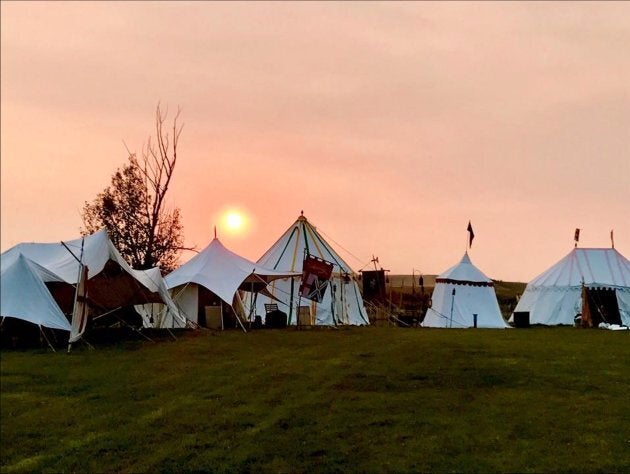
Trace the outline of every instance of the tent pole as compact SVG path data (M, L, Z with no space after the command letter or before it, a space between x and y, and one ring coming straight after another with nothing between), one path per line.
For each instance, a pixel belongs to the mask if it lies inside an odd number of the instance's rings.
M87 345L90 350L94 350L94 346L91 345L85 338L81 338L80 341Z
M250 286L251 290L250 295L250 309L248 317L250 324L252 321L252 315L254 312L253 306L254 296L254 290L253 292L254 285L252 281Z
M340 296L341 304L341 320L343 324L348 324L348 319L345 302L345 293L346 287L345 276L340 268L340 278L341 298Z
M39 325L40 333L43 337L52 351L55 352L57 352L56 351L46 336L41 325Z
M243 302L238 291L237 291L233 298L233 304L230 306L239 325L240 325L243 332L248 333L244 326L239 316L238 311L235 307L234 303L240 303L240 308L242 309L243 315L245 315L245 311ZM221 303L221 310L222 330L224 329L223 324L223 303Z
M333 322L334 325L336 325L335 313L336 291L336 286L334 282L334 278L330 278L332 279L329 282L330 289L331 295L331 304L330 302L331 315Z
M392 315L392 304L393 306L392 297L392 287L393 285L390 281L389 288L389 307L388 316ZM390 321L390 320L389 316L388 319L388 326ZM376 263L375 266L376 268Z
M290 300L289 304L289 308L288 325L290 325L292 320L293 311L294 295L294 291L295 277L292 277L291 280Z
M298 302L296 308L296 329L299 330L300 328L300 323L299 312L301 305L301 297L302 299L301 291L298 297Z
M151 342L156 342L150 338L141 332L141 331L134 327L128 324L121 318L117 316L115 317L124 325L130 328L134 331L136 332L146 339Z
M454 301L456 290L457 289L453 288L452 293L451 306L450 313L449 328L452 328L453 317Z
M247 331L244 326L236 310L235 311L233 307L234 313L235 316L237 321L241 327L241 328L243 331L243 332L247 333ZM222 324L222 329L224 329L223 324L223 310L221 310Z
M82 261L84 249L84 244L85 238L82 237L80 258L77 258L67 245L62 241L61 243L68 251L79 263L78 272L77 282L75 290L73 305L72 321L71 324L74 323L74 318L77 304L79 296L79 291L83 275L83 265ZM68 344L67 353L70 353L72 347L72 343L70 341ZM72 337L72 330L70 335ZM87 274L86 279L87 281Z

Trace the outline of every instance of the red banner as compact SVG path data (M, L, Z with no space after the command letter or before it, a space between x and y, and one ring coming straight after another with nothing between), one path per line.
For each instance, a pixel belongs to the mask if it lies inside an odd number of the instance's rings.
M322 302L333 268L333 264L313 256L307 255L304 260L303 265L303 270L302 279L299 290L300 296L318 302Z

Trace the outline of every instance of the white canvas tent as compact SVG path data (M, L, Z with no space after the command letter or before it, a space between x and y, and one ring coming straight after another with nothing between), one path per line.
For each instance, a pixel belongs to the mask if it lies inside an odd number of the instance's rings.
M298 304L307 312L311 324L320 325L368 325L369 321L353 270L337 253L308 220L302 214L257 262L266 267L286 271L302 273L303 259L307 253L334 264L332 277L321 304L297 296L300 283L298 278L278 280L270 284L270 292L274 299L261 295L256 299L256 313L265 316L265 304L273 303L278 299L282 304L281 309L287 312L290 325L297 323L296 308Z
M215 237L207 247L186 263L165 277L165 282L174 299L190 320L198 324L200 313L205 309L200 306L200 289L204 288L215 295L233 309L236 304L240 304L239 290L254 292L263 291L268 283L277 279L297 276L294 272L269 269L258 263L251 262L229 250Z
M432 306L427 312L422 324L423 327L453 328L468 328L474 326L474 314L477 314L477 328L504 328L509 327L502 317L494 289L494 282L473 265L466 252L461 261L438 276L432 296Z
M3 265L0 274L0 311L2 317L10 317L27 321L41 327L70 331L71 327L69 322L53 298L43 281L62 281L59 277L27 259L24 255L19 254L11 262Z
M2 269L16 261L21 254L58 277L62 281L57 291L52 291L54 297L64 312L69 313L72 309L74 290L72 286L76 285L79 277L79 265L78 258L82 258L83 265L88 266L89 305L94 313L98 314L118 308L147 303L165 303L155 288L137 275L122 257L109 238L105 229L91 235L62 243L21 243L3 253L0 260Z
M621 324L630 325L630 262L623 255L613 248L574 248L569 254L547 270L529 282L514 312L529 312L529 320L530 324L553 325L573 325L576 316L582 314L582 296L583 288L594 293L604 290L614 294Z

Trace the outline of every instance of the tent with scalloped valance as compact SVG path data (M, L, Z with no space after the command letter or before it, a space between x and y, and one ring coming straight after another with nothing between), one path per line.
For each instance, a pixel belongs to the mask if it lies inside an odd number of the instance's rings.
M432 296L432 306L427 312L421 326L427 327L448 328L465 328L474 327L476 317L476 325L480 328L505 328L509 327L502 317L496 296L493 281L477 268L466 253L458 264L450 268L438 276Z
M583 301L591 301L591 311L598 320L630 326L630 262L614 248L575 248L558 262L529 282L514 312L529 312L529 320L531 324L553 325L573 325L576 317L581 317L583 312Z

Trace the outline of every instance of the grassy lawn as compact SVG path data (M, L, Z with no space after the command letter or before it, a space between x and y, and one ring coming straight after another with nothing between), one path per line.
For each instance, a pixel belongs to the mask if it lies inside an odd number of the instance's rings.
M1 472L169 472L173 471L336 472L431 471L446 472L630 472L630 333L567 328L515 330L441 330L385 328L355 328L339 330L227 332L217 335L198 333L159 343L130 342L71 353L3 352L1 359Z

